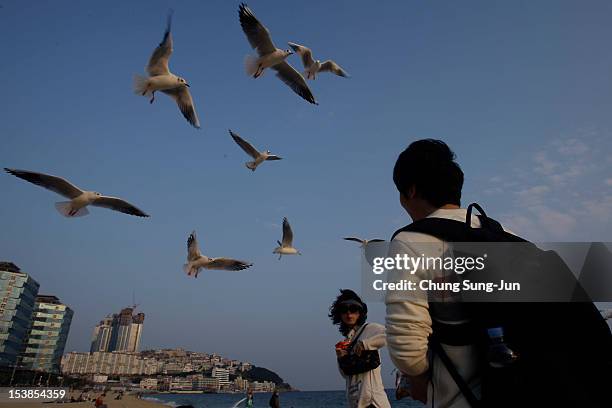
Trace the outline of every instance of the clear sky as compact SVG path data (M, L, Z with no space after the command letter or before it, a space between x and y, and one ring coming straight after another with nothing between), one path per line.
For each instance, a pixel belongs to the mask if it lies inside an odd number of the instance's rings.
M531 240L609 240L612 223L612 54L610 50L612 3L604 1L382 1L252 1L249 6L270 31L277 46L285 48L287 40L311 47L317 59L333 58L353 76L349 79L323 74L309 84L320 105L309 105L268 72L255 81L244 74L243 59L251 50L238 22L238 1L57 2L0 0L1 87L0 132L0 165L64 176L83 188L126 198L153 216L146 220L94 207L85 218L65 219L52 206L64 198L6 174L0 176L0 259L13 261L40 282L42 294L56 294L76 311L66 351L88 351L92 328L102 317L132 303L132 291L146 316L142 348L181 347L195 351L212 352L271 368L292 384L303 389L342 389L332 347L341 337L327 317L327 308L340 287L359 288L359 249L340 238L348 234L385 238L407 222L390 175L397 155L412 141L428 137L444 139L456 153L466 175L463 202L479 201L491 215ZM132 93L132 75L141 72L155 46L161 41L168 9L174 8L172 71L188 80L203 127L198 131L188 125L169 98L161 93L154 104ZM196 281L183 275L187 234L196 229L204 254L251 260L255 266L244 272L204 271ZM265 163L253 174L243 165L248 159L228 135L228 128L284 157L283 161ZM284 215L289 218L302 256L278 259L272 253ZM370 320L384 322L384 306L372 303ZM389 385L391 366L384 351L384 376Z

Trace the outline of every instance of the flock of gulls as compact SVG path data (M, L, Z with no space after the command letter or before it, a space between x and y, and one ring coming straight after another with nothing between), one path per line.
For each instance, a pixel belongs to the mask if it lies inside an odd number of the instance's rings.
M248 75L258 79L268 68L276 71L276 76L301 97L312 104L318 104L315 99L302 74L288 63L286 58L295 53L301 56L305 77L310 80L314 80L319 72L329 72L348 79L348 73L332 60L321 61L313 59L311 50L307 47L292 42L288 42L290 49L283 50L276 47L273 42L269 31L255 16L248 6L242 3L239 7L239 21L250 45L256 51L257 55L247 55L245 59L245 69ZM173 51L173 42L171 30L172 20L172 11L168 16L166 29L162 41L153 52L146 67L147 76L135 75L134 80L134 92L139 95L149 97L152 104L155 99L155 92L160 91L174 99L186 120L196 128L200 128L200 123L189 88L189 84L185 79L170 72L169 61Z
M282 50L275 46L268 30L256 17L246 4L240 4L239 9L239 21L250 45L257 52L257 56L249 55L245 58L246 73L254 78L260 77L268 68L276 71L276 76L301 97L312 104L318 104L315 99L304 78L313 81L318 73L329 72L342 77L349 77L346 71L332 60L320 61L313 58L311 50L305 46L289 42L290 49ZM169 68L169 60L173 50L173 43L171 31L172 19L172 11L169 12L162 42L154 49L146 67L147 76L134 75L134 90L136 94L150 98L150 104L155 101L155 92L159 91L173 98L186 120L195 128L200 128L200 124L188 83L185 79L172 73ZM87 206L101 207L139 217L150 217L144 211L122 198L103 195L99 192L83 190L61 177L37 172L8 168L4 168L7 173L54 192L70 200L55 203L55 208L65 217L81 217L89 214ZM237 271L251 267L252 263L229 258L213 258L203 255L200 251L195 230L189 236L187 242L187 262L183 267L184 272L189 276L197 277L201 269ZM244 163L253 173L264 161L273 161L283 159L267 150L259 151L253 145L229 129L230 135L239 147L254 160ZM279 255L279 260L285 255L301 255L300 251L293 246L293 233L288 220L284 217L282 228L282 238L272 253ZM304 70L304 76L288 63L286 58L295 53L301 57ZM359 242L363 248L369 243L384 241L379 239L366 240L352 237L347 237L343 239Z

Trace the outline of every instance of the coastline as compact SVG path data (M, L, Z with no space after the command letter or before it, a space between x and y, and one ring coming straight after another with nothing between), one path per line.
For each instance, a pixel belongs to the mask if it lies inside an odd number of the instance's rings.
M160 401L149 399L138 399L133 395L124 395L122 399L118 400L114 400L115 393L108 391L103 403L107 405L107 408L158 408L169 406ZM4 400L0 402L3 407L28 408L94 408L94 403L89 401L68 403L58 403L29 400ZM71 395L77 397L81 392L73 392Z

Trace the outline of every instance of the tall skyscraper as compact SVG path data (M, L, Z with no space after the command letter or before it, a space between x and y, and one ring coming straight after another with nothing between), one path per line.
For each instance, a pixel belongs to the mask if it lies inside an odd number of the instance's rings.
M138 313L137 315L133 316L132 321L128 338L128 351L135 351L135 352L139 351L139 348L144 320L144 313Z
M55 296L39 295L36 299L32 325L27 341L25 350L23 354L23 365L28 368L36 370L41 370L49 372L59 372L61 359L63 354L69 331L73 315L73 311Z
M133 350L129 350L129 335L133 318L132 316L133 308L125 308L121 310L118 316L116 325L114 325L113 330L116 330L116 335L113 339L112 346L112 351L135 351Z
M0 262L0 365L9 366L18 364L18 357L24 350L28 332L30 330L35 303L39 288L39 284L26 273L22 273L16 265L10 262Z
M91 345L90 352L104 352L109 351L110 342L112 329L113 317L109 315L101 321L94 329Z
M104 319L94 328L90 352L101 351L112 351L135 352L139 350L140 343L145 315L141 313L133 315L134 308L129 307L121 310L120 314L114 314Z

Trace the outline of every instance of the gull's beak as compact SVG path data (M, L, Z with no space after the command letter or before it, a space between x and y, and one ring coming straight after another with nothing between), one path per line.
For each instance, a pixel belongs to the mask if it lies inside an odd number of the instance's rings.
M191 86L187 83L185 83L186 88L187 87L189 87Z

